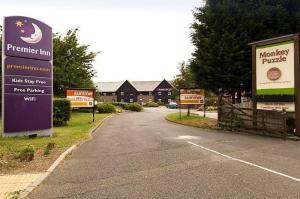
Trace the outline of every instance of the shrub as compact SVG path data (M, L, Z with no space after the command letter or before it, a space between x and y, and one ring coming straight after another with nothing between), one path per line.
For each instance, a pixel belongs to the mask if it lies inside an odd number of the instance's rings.
M142 106L136 103L131 103L133 104L128 104L127 109L125 110L129 110L138 112L142 111Z
M69 120L70 120L71 116L71 108L70 101L66 99L54 99L53 104L53 122L54 126L61 126L66 125Z
M112 104L116 106L118 106L122 108L123 109L128 110L128 103L122 102L113 102Z
M207 109L209 111L217 111L218 108L215 106L208 106Z
M158 103L154 102L148 102L143 106L148 107L159 107L160 105Z
M44 151L44 155L49 155L51 150L54 149L55 145L55 143L48 143Z
M18 154L16 158L19 159L24 162L24 161L28 162L33 160L34 158L34 147L32 145L28 144L23 150L21 150L19 154Z
M96 108L99 113L115 113L116 111L116 107L114 105L107 103L103 103L105 104L97 104Z

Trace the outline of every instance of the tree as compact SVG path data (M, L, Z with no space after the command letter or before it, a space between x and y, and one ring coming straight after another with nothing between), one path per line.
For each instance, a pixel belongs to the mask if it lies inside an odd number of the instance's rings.
M181 88L190 88L195 87L195 84L193 74L192 74L190 66L188 65L183 61L184 62L179 63L179 67L178 68L180 72L179 74L175 76L172 82L173 85L177 90Z
M93 68L92 62L93 62L98 52L88 52L88 45L80 45L78 42L77 35L78 29L73 30L69 30L66 36L62 36L58 34L54 34L53 43L54 58L53 60L54 70L54 74L53 87L55 96L65 96L65 88L93 88L93 83L91 78L95 76L96 72Z
M192 31L191 37L196 50L192 55L191 64L191 69L198 85L217 93L222 90L232 94L233 97L236 92L240 95L242 91L251 91L251 78L252 74L251 53L251 49L248 43L260 40L297 32L300 27L300 2L296 0L207 0L206 6L200 8L196 8L194 15L195 20L191 27Z

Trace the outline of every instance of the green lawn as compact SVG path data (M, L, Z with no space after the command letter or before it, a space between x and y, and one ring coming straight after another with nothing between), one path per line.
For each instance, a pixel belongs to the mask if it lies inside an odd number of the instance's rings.
M202 128L215 128L217 125L217 120L215 119L209 118L205 118L195 114L191 114L188 118L187 113L182 113L181 116L181 120L179 113L173 113L166 116L166 119L173 122L189 126L197 127Z
M74 112L76 113L72 113L71 119L67 126L61 127L54 127L54 135L51 137L40 137L34 138L22 137L6 138L0 137L0 156L6 154L19 151L21 150L29 144L33 146L36 149L44 149L48 143L55 143L55 148L65 148L77 143L88 138L89 136L89 131L95 127L102 120L110 114L95 114L95 123L92 123L92 113L80 113Z

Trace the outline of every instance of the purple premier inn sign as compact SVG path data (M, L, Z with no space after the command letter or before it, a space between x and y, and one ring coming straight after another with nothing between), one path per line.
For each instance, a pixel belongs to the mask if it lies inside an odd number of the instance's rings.
M52 105L53 87L52 46L52 28L38 20L26 17L16 16L4 17L3 53L2 72L2 105L3 127L3 136L29 135L36 134L42 136L52 135Z

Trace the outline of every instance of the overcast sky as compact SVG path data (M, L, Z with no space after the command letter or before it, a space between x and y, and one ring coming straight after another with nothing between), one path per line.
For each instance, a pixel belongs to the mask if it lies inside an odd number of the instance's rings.
M193 21L192 11L201 5L201 0L94 0L53 0L49 1L23 0L0 0L0 16L22 15L38 19L52 26L54 32L58 32L65 34L68 29L79 28L79 37L80 43L89 44L92 51L101 51L93 65L97 72L97 77L93 79L95 82L104 81L121 81L126 79L133 80L153 80L172 79L178 72L178 63L182 61L187 61L191 56L193 49L190 39L190 26Z

